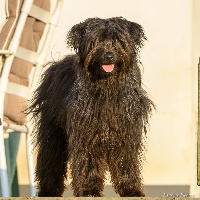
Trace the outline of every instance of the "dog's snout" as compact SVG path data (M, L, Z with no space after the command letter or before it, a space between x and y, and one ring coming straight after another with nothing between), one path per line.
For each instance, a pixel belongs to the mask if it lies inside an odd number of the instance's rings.
M105 61L112 61L113 59L113 53L111 52L107 52L104 56Z

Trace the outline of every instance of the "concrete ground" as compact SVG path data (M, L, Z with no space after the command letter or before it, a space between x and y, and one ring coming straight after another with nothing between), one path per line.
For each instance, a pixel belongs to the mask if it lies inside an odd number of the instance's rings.
M145 193L147 197L158 197L160 198L168 195L170 197L177 195L186 194L191 196L189 197L194 197L194 195L190 194L190 187L187 185L152 185L150 186L144 186ZM120 196L117 194L116 194L112 186L110 185L106 185L104 188L104 195L106 198L109 197L108 200L111 197L115 197L116 199ZM20 191L20 196L22 197L26 197L30 196L30 189L28 185L22 185L19 187ZM73 197L73 192L70 188L70 186L68 186L66 191L64 192L63 196L66 197Z

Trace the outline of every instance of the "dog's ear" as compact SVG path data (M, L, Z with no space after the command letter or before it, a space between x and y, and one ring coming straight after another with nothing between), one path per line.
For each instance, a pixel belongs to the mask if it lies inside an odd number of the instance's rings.
M81 24L74 25L70 30L67 35L66 42L69 48L70 47L72 48L76 51L74 52L78 52L78 51L81 41L81 39L85 33L85 24L83 23L79 23Z
M80 23L73 26L70 30L67 35L66 42L69 48L70 47L74 49L76 53L78 53L80 45L81 45L81 40L82 42L83 38L85 35L88 25L92 19L93 18L90 18Z
M147 39L145 35L144 31L141 25L138 24L133 22L129 22L128 26L130 34L133 40L134 44L138 46L140 48L142 48L144 44L144 43Z

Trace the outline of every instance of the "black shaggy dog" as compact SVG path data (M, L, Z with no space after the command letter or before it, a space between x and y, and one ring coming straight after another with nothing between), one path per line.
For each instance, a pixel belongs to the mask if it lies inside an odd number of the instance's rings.
M120 17L106 19L94 18L87 19L83 22L72 27L67 36L67 44L75 50L76 54L67 56L61 61L52 63L43 76L41 84L34 94L29 110L33 115L35 126L33 135L38 152L36 171L36 180L38 184L38 196L60 196L64 193L66 175L69 167L72 179L72 186L75 196L102 196L105 178L105 171L108 170L111 175L111 180L116 192L121 196L144 196L141 173L141 164L143 159L144 143L143 139L151 112L154 105L142 87L139 56L139 51L142 46L145 39L145 35L142 28L139 24L128 21Z

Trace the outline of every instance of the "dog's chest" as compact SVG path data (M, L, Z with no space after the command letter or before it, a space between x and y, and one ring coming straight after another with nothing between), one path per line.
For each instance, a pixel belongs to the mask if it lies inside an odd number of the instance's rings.
M124 127L132 128L133 121L131 115L131 108L133 103L130 97L126 95L121 91L111 91L107 90L102 92L97 90L95 91L81 90L75 94L77 94L77 98L73 100L73 106L70 107L71 118L71 122L73 129L77 132L82 132L76 134L81 134L87 137L98 134L103 142L111 143L115 143L115 139L119 141L119 135L127 131Z

